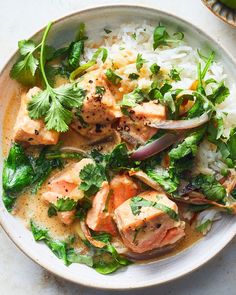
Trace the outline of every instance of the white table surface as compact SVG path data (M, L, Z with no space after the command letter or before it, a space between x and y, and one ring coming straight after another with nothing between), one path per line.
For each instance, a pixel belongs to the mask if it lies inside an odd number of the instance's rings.
M140 1L98 0L0 0L0 69L17 47L17 41L29 37L36 31L45 25L49 20L53 20L75 11L96 5L109 4L117 4L128 3L152 6L165 11L174 13L179 16L185 18L206 31L223 44L231 53L236 59L236 29L232 28L215 17L204 7L200 0L142 0ZM0 227L0 295L23 295L27 294L34 295L59 295L63 294L67 295L86 295L111 294L112 292L97 291L73 284L60 279L49 273L33 262L27 257L13 244ZM212 260L204 266L191 274L167 284L157 287L138 291L128 292L114 292L117 294L137 295L142 294L149 295L153 294L166 295L217 295L219 294L236 295L236 237L223 251Z

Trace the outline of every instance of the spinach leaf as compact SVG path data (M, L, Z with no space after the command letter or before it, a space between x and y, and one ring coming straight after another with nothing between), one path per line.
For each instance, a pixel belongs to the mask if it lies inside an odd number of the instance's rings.
M32 193L36 193L42 184L49 175L53 169L62 167L62 162L59 160L46 160L45 156L47 148L43 149L38 157L27 156L22 146L18 143L14 143L10 149L8 157L4 162L3 173L3 177L2 175L4 193L3 196L3 201L8 211L12 211L11 210L18 195L23 189L31 187L32 189Z
M226 191L224 187L218 182L216 180L213 175L206 175L200 174L192 180L192 185L193 185L203 193L207 198L207 199L218 202L224 202L224 200L226 196Z
M14 144L10 149L8 157L4 162L3 173L3 186L4 190L10 193L16 193L21 191L26 187L31 184L32 181L34 177L34 171L29 159L26 155L24 151L24 150L20 144L14 143Z

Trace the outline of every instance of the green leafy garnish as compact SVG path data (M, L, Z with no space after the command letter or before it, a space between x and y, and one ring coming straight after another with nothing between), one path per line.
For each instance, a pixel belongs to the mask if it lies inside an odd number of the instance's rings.
M132 74L128 74L130 75L128 76L130 80L137 80L139 77L139 75L135 73L130 73Z
M134 216L135 215L139 215L141 212L142 207L153 207L166 213L167 213L170 218L176 221L180 220L179 219L179 216L174 210L163 204L155 201L151 201L138 196L131 198L130 203L131 210ZM157 196L157 201L159 197L160 196Z
M169 192L167 193L172 193L176 191L178 187L179 183L178 179L167 170L163 169L160 171L155 169L149 169L149 167L146 171L147 175L163 187L165 191Z
M18 42L19 51L21 56L13 66L10 72L10 77L25 85L33 85L35 82L36 77L35 75L38 68L39 62L36 56L37 51L41 45L41 42L40 44L36 46L36 45L33 41L29 40L22 40Z
M142 58L142 54L138 54L136 60L136 68L138 72L140 71L144 64L144 63L148 62L146 60Z
M150 70L152 74L157 75L158 74L160 70L160 66L157 65L157 63L153 63L150 67Z
M107 69L105 73L105 74L107 78L113 85L117 85L121 82L122 78L115 73L112 69Z
M120 104L122 107L129 108L135 107L138 104L144 101L145 100L145 96L141 89L137 88L135 90L129 93L124 95L122 100Z
M176 38L170 38L170 36L167 31L165 26L164 26L160 24L155 28L153 35L153 48L154 50L158 47L162 45L168 45L168 43L174 43L179 42L184 39L184 34L181 32L177 32L172 35Z
M44 66L45 63L44 58L45 42L49 31L53 23L49 23L44 33L42 41L40 56L40 67L43 79L46 86L46 89L34 95L28 104L29 115L32 119L36 119L43 118L46 124L47 130L55 130L59 132L64 132L68 131L69 127L68 126L72 119L72 114L71 109L81 106L85 94L83 90L79 88L75 84L71 84L63 85L57 88L52 88L49 83L46 76Z
M206 175L200 174L192 180L192 185L193 185L198 189L205 195L207 199L218 202L223 202L225 197L226 197L226 191L224 187L218 182L216 180L213 175Z
M103 96L105 92L106 92L105 87L101 86L96 86L95 94L99 94L99 95Z
M186 156L191 153L194 155L195 155L197 151L198 145L203 137L206 130L205 126L195 131L185 138L183 142L178 145L177 147L172 149L169 153L170 158L173 160L178 160Z
M101 166L102 165L91 164L87 164L80 172L80 178L82 181L79 188L83 191L84 191L87 196L90 196L96 193L100 188L104 180L106 180L105 173Z
M177 69L173 68L170 70L169 76L172 80L177 81L181 81L180 74L180 73Z
M203 233L203 234L206 233L209 227L210 225L211 227L212 221L212 220L207 219L205 222L196 227L196 231Z
M91 60L86 63L81 65L70 74L70 78L69 76L71 82L74 82L75 78L77 78L83 75L86 71L97 63L97 60L100 55L101 55L101 59L103 62L103 64L106 60L108 55L108 52L106 48L98 48L94 54L93 55Z
M224 84L224 82L221 82L216 89L214 89L212 94L208 96L208 98L215 106L215 104L219 104L223 102L229 95L230 93L228 87L227 88Z
M19 194L22 190L31 187L32 189L32 193L36 193L37 191L53 169L63 166L60 160L46 160L45 157L46 149L43 149L38 157L27 156L24 151L23 147L19 143L14 143L9 152L8 158L4 161L3 174L2 179L4 192L3 197L3 201L7 210L11 211L14 205L15 201Z

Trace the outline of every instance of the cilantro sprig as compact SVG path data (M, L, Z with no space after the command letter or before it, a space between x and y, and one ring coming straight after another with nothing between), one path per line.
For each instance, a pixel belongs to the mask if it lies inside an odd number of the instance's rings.
M38 68L39 62L36 56L36 51L40 48L41 44L40 42L36 47L36 44L31 40L22 40L18 42L18 46L19 50L21 56L13 66L10 72L10 77L25 85L33 85L35 82L36 77L35 75Z
M85 94L81 88L78 88L76 84L71 84L63 85L57 88L51 87L48 81L45 71L45 44L50 28L51 30L52 23L50 22L44 32L41 44L40 59L40 68L43 80L46 86L45 90L41 91L34 95L28 105L29 116L33 119L38 119L43 118L46 124L46 128L49 130L54 130L60 132L64 132L68 131L70 123L72 119L72 113L71 109L81 107Z

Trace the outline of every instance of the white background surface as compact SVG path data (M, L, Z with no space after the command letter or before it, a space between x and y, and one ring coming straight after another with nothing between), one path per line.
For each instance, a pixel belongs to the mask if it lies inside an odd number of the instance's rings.
M236 58L236 30L225 24L212 15L203 5L200 0L141 0L143 1L96 0L0 0L0 68L3 66L17 47L17 41L29 37L48 22L78 10L97 5L108 4L120 4L124 3L137 4L155 7L159 9L173 13L190 21L204 30L205 30L215 38L225 47L230 51L232 55ZM76 295L102 295L111 294L112 292L97 291L69 283L58 278L50 274L37 265L19 251L9 239L0 227L0 295L23 295L27 294L34 295ZM115 294L137 295L141 294L150 295L154 294L163 295L217 295L219 294L236 295L236 238L220 254L202 268L183 278L161 286L138 291L128 292L115 292ZM107 277L101 277L104 281Z

